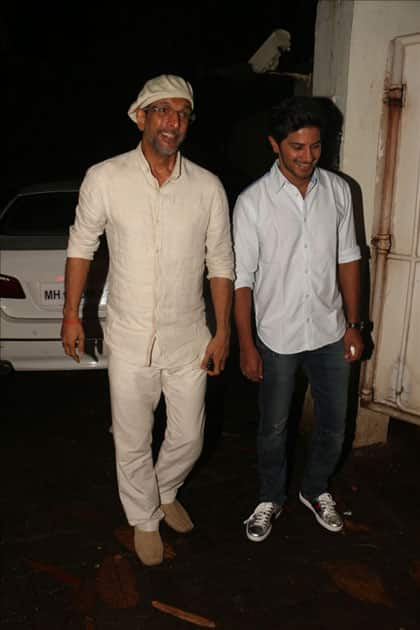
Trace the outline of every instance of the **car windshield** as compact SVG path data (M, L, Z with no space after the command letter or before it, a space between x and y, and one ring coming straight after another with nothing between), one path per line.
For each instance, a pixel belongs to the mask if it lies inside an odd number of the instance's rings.
M73 223L78 196L78 191L60 191L58 192L51 192L22 195L17 197L4 214L0 221L0 233L4 235L20 235L24 236L39 235L56 235L67 234L69 226Z

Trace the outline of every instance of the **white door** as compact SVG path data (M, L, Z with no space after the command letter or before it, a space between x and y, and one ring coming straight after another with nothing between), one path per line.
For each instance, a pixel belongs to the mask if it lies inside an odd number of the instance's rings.
M372 358L366 365L361 391L362 404L392 416L420 424L420 70L420 33L396 38L393 43L393 61L388 93L388 123L385 147L386 151L381 216L377 222L378 228L372 243L375 264L372 291L372 315L374 322L374 333L375 349Z

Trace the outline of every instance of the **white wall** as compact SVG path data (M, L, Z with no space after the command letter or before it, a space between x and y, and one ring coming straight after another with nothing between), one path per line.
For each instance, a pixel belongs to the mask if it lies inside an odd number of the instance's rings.
M378 202L377 177L378 144L381 137L381 126L383 111L384 82L390 42L395 37L420 31L420 0L319 0L316 27L313 90L314 95L332 97L344 115L344 125L340 167L360 184L362 190L367 241L371 238L375 206Z

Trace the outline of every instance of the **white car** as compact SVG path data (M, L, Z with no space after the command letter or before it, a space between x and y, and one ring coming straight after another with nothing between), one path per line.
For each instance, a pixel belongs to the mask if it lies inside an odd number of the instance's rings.
M106 242L104 238L92 264L80 311L87 338L85 355L79 364L64 354L60 338L60 333L64 295L64 278L66 251L69 226L73 223L78 194L78 184L61 182L50 185L34 186L20 191L0 213L0 373L6 373L12 370L60 370L105 369L107 365L107 353L103 343L102 328L106 307L106 279L108 264Z

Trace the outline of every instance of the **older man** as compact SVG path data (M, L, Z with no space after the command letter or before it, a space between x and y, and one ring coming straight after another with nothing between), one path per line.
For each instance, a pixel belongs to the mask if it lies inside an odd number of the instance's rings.
M221 182L215 175L182 156L179 149L194 115L193 91L191 85L178 75L161 75L146 82L128 113L143 135L136 149L95 165L88 170L81 187L75 222L70 231L66 267L66 297L62 330L65 353L77 360L84 349L84 332L79 316L79 307L90 264L102 233L106 233L110 259L108 282L109 287L105 339L109 348L109 378L119 494L129 523L134 527L134 541L137 554L145 566L162 563L164 547L158 530L161 519L178 532L189 532L194 526L187 512L175 497L202 450L207 375L218 375L224 368L229 348L233 261L227 198ZM167 429L155 464L151 450L154 412L163 393L166 402ZM203 280L205 271L209 279L217 330L212 338L206 323L203 295Z

